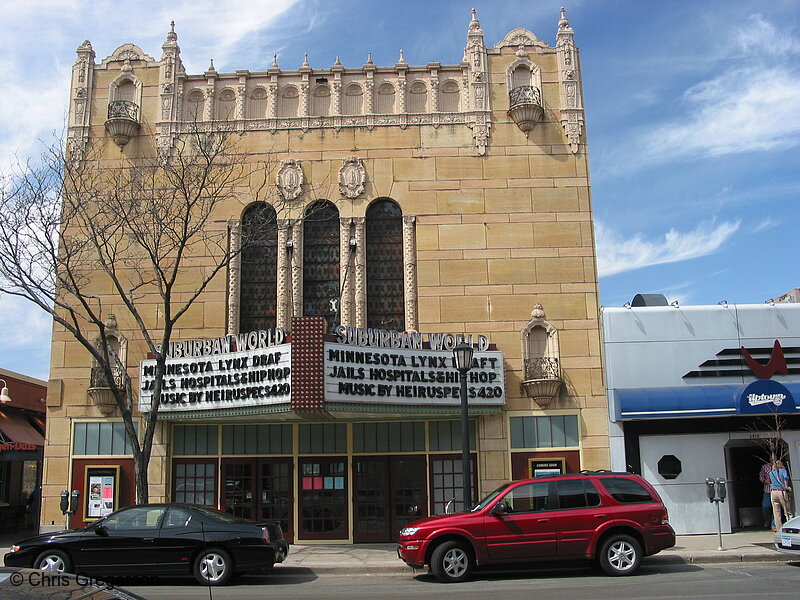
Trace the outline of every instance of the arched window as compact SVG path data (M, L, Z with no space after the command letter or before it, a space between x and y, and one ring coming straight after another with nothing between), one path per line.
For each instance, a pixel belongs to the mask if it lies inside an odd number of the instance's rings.
M441 87L440 111L445 112L455 112L459 111L460 100L458 83L452 80L447 80Z
M330 114L331 95L329 85L321 84L314 87L312 97L312 101L311 112L312 116L326 116Z
M524 86L528 86L532 85L531 69L524 65L520 65L513 70L511 78L512 80L512 89Z
M236 100L234 91L230 89L224 89L219 95L217 106L217 119L222 121L227 120L235 119L235 110Z
M247 118L264 118L266 113L267 105L267 91L263 88L259 87L252 90L250 94L247 110Z
M421 81L414 81L409 88L408 105L408 113L422 113L427 112L427 89L425 83Z
M276 324L277 286L277 228L276 213L273 207L264 203L258 203L248 208L243 215L241 239L242 246L241 261L240 315L239 332L245 332L274 328Z
M395 89L389 82L379 85L377 92L377 98L375 112L379 114L389 114L395 112Z
M362 113L363 99L363 91L360 85L356 83L352 83L345 88L343 108L343 115L356 115Z
M338 316L340 297L340 257L339 234L340 230L339 211L333 204L327 201L318 201L309 206L306 212L303 225L303 312L304 316L320 315L325 317L330 328L338 324Z
M402 222L402 211L396 203L388 199L379 199L371 204L366 213L367 327L401 331L405 329Z
M282 89L279 106L279 117L294 117L298 116L299 100L299 92L296 86L287 86Z
M202 121L204 118L204 99L205 99L203 91L198 89L194 89L187 95L187 109L186 120L191 121Z

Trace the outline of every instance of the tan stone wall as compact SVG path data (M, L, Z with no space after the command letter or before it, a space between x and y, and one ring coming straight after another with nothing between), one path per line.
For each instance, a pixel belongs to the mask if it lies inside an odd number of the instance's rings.
M251 165L273 164L290 157L302 161L308 191L296 209L319 197L335 201L342 217L363 216L372 199L388 196L397 202L405 215L416 215L417 304L420 330L483 333L505 353L507 409L545 414L521 389L522 353L520 331L529 322L534 304L542 304L549 322L558 329L564 382L562 393L548 408L575 411L580 421L582 468L609 467L606 400L601 366L598 303L590 189L585 140L577 154L571 151L559 117L559 76L554 48L536 48L530 56L541 69L545 119L526 137L509 118L505 68L515 59L515 47L488 51L492 126L486 155L480 156L469 127L462 125L388 127L249 132L238 138L238 149ZM64 425L69 417L100 417L86 396L90 362L87 352L56 327L52 347L52 377L63 380L63 404L49 409L45 497L62 488L68 467L68 427ZM142 129L122 151L109 141L103 126L109 85L120 71L112 68L95 70L90 139L101 144L104 165L155 152L155 124L160 115L158 65L133 71L143 83ZM479 473L482 493L510 476L506 415L481 416ZM226 281L222 273L180 322L173 339L217 336L226 332ZM354 201L339 196L338 171L343 157L362 157L367 173L366 191ZM153 501L167 497L169 485L169 447L165 427L160 430L149 473ZM121 333L129 338L128 370L134 378L147 349L121 307L116 312ZM238 219L251 198L244 189L241 199L218 208L219 220ZM97 292L111 302L106 284L98 277ZM54 518L51 500L45 499L45 523ZM159 322L156 302L147 313L153 323Z

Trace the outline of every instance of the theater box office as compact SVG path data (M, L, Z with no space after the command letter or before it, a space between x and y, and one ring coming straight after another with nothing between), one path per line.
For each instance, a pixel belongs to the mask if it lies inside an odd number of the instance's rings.
M563 463L565 471L609 468L607 401L603 385L592 211L579 54L566 14L553 14L554 44L518 27L488 47L477 15L467 12L461 32L466 38L452 64L433 62L356 66L271 65L268 70L186 73L174 29L168 31L158 60L128 42L98 62L89 41L78 46L71 87L69 147L88 169L171 153L193 132L233 131L245 165L276 164L267 201L241 189L214 209L214 224L227 238L224 247L241 252L202 292L174 329L164 392L148 475L150 500L200 502L253 519L278 518L294 541L392 541L403 522L461 506L460 373L453 367L452 345L465 336L476 352L468 380L474 494L478 498L506 480L530 475L532 459ZM114 490L120 507L133 502L133 459L119 414L85 350L56 327L53 339L44 486L44 524L62 523L57 496L63 488L87 493L87 467L120 469ZM108 309L105 339L133 382L137 423L150 410L153 370L137 324L98 272L99 303ZM239 245L263 222L276 224L256 245ZM158 320L158 299L142 288L142 300ZM84 497L73 525L91 520ZM188 268L179 283L189 289L195 273Z
M800 460L800 418L797 411L800 400L800 304L737 305L722 303L712 306L644 306L628 308L602 308L609 401L611 442L613 468L638 471L657 488L668 508L673 527L679 534L712 533L717 531L716 508L706 498L705 479L722 477L728 481L728 497L722 511L722 532L764 526L761 509L763 485L759 480L760 467L769 459L771 443L779 433L778 449L796 486Z

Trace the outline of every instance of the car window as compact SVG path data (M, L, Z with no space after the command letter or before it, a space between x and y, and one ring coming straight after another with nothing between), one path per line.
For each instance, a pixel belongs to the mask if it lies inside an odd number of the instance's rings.
M557 491L559 506L560 509L575 509L580 508L595 507L600 505L600 497L596 489L591 481L587 479L574 479L570 480L562 480L557 482Z
M549 509L549 482L542 481L521 485L511 490L503 497L502 501L507 503L512 513L542 511Z
M188 510L182 507L177 507L173 506L169 508L161 528L176 528L188 526L192 519L192 513Z
M158 527L159 521L165 512L166 508L162 506L142 506L135 507L110 515L97 523L110 531L120 530L141 529L154 529Z
M624 478L599 478L602 484L613 498L621 503L645 503L654 501L652 496L641 483L632 479Z

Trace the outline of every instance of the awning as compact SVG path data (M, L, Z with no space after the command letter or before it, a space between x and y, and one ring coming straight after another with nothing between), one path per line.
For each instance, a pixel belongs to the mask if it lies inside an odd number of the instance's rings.
M0 411L0 429L6 437L15 442L33 444L37 446L44 446L44 437L35 429L31 425L22 415Z
M613 404L616 421L637 419L730 416L745 413L741 410L742 394L749 386L737 385L693 385L681 387L638 388L613 389ZM798 412L795 406L785 406L779 411L770 408L771 404L760 404L760 410L747 410L751 414L758 412L765 414L772 412ZM800 397L800 384L796 383L781 384L796 398Z

